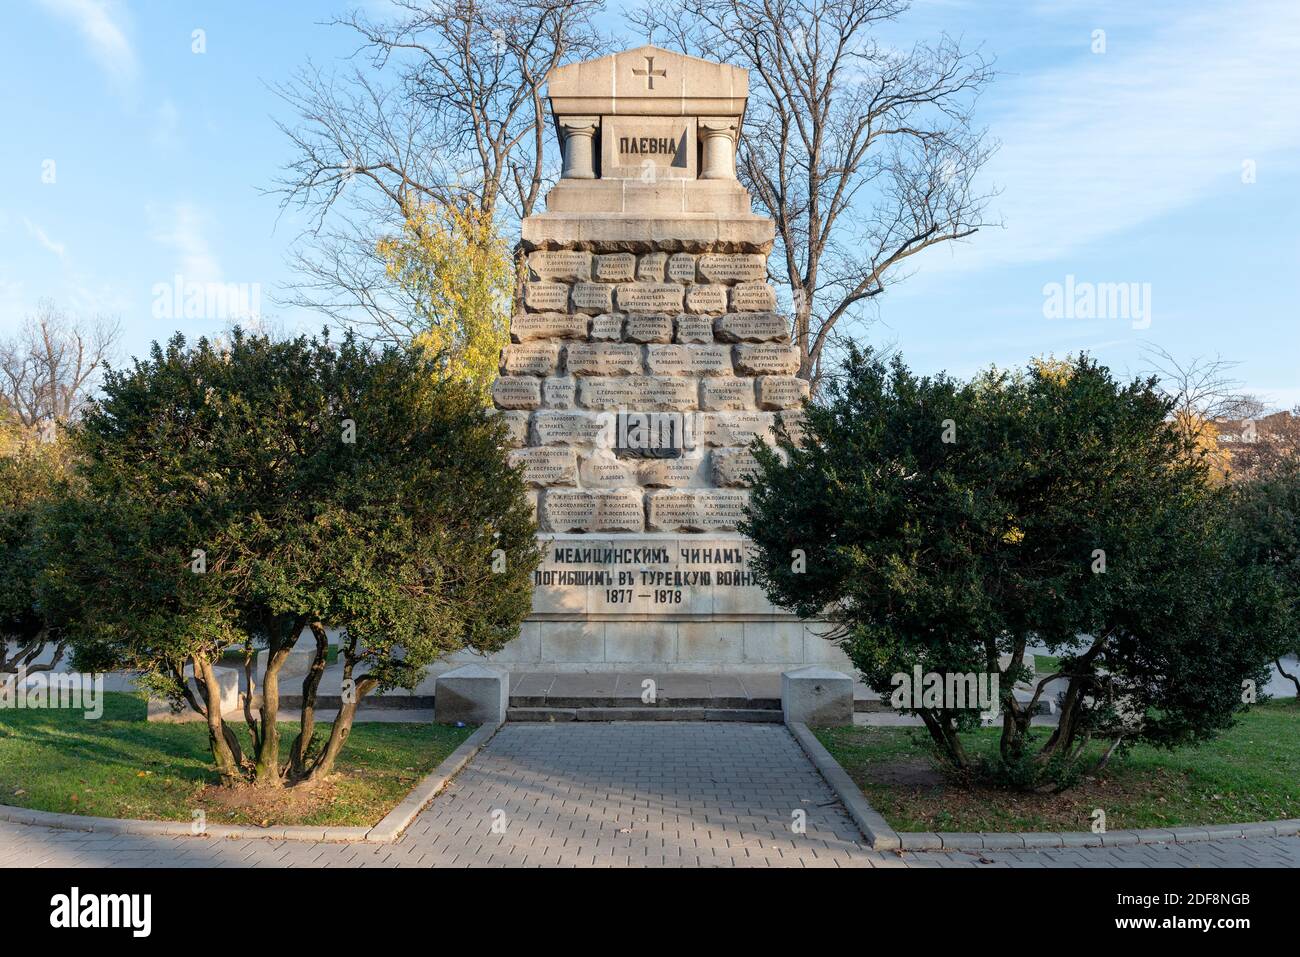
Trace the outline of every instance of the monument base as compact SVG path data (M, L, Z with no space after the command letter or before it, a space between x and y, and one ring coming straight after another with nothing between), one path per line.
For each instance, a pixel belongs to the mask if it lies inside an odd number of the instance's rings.
M845 653L824 637L832 627L825 621L804 621L770 603L749 568L751 544L739 533L718 532L703 534L646 533L635 535L548 534L540 537L547 554L534 576L533 614L524 622L518 639L485 660L511 669L563 672L622 672L631 671L773 673L814 664L853 672ZM486 659L480 656L452 656L447 666Z

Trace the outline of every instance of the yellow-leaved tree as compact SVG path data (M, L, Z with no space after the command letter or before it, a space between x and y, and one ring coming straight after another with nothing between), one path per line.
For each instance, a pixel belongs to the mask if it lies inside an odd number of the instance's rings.
M508 341L510 306L515 286L515 265L505 241L499 235L490 216L471 206L461 207L427 202L408 204L401 234L380 239L377 247L390 279L399 284L410 298L421 321L413 343L441 356L446 375L471 383L487 403L497 371L500 351Z
M1048 354L1031 358L1031 367L1034 373L1041 379L1060 385L1065 384L1073 373L1074 365L1070 358L1058 359L1052 354Z
M1231 467L1230 452L1219 443L1219 428L1213 420L1193 410L1176 408L1172 415L1173 426L1189 443L1194 453L1206 466L1211 482L1219 486L1227 482Z

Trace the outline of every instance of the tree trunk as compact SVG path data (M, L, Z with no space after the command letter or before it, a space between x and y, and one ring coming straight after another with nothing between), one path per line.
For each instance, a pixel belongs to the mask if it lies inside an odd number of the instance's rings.
M0 673L29 675L53 670L61 661L66 650L67 640L58 641L50 663L42 665L32 665L48 642L50 632L48 628L42 628L33 638L25 644L17 646L17 651L12 657L8 656L8 641L0 642Z
M316 653L311 667L303 682L300 731L293 744L291 751L291 770L294 778L303 778L308 770L306 762L308 750L314 733L316 700L321 679L327 664L328 650L328 635L322 622L312 621L309 626L316 641Z
M1115 629L1109 628L1096 638L1087 651L1070 662L1071 671L1066 673L1069 679L1066 692L1061 705L1061 715L1057 725L1040 751L1035 757L1036 764L1046 765L1061 748L1067 755L1076 737L1078 716L1083 707L1086 685L1096 685L1097 679L1094 669L1094 663Z
M1085 683L1092 683L1090 676L1071 676L1061 707L1061 713L1057 726L1035 758L1036 764L1045 765L1058 753L1068 754L1075 741L1077 735L1079 714L1083 708L1084 688Z
M946 712L919 708L917 712L922 719L932 739L952 765L959 770L966 770L971 766L957 731L951 724L951 716Z
M1296 686L1297 696L1296 703L1300 705L1300 674L1292 675L1283 668L1281 656L1275 660L1275 664L1280 674L1292 682Z
M239 780L242 755L237 738L224 721L221 713L220 690L211 662L207 658L195 657L193 661L196 676L204 698L204 710L209 733L209 743L219 773L227 785ZM195 705L186 685L186 695L191 698L191 706ZM183 668L181 678L184 686Z
M996 646L989 648L989 671L996 669L999 676L1000 705L1003 713L1003 727L999 745L1001 758L1005 761L1010 761L1013 754L1023 753L1033 715L1032 707L1021 708L1014 695L1015 682L1006 680L1008 672L1014 672L1021 666L1027 642L1024 636L1019 636L1012 646L1007 671L1000 670Z
M258 785L278 788L281 784L279 764L279 737L278 722L279 686L278 674L292 647L292 641L287 644L280 643L268 651L268 662L263 681L262 702L260 712L260 746L258 750L255 769L255 780Z
M254 755L261 751L261 737L259 725L253 715L252 710L256 687L254 672L254 663L255 657L251 640L246 641L243 667L245 680L245 693L243 697L243 712L246 724L249 730Z
M356 682L354 693L350 695L346 693L352 673L353 662L349 660L345 663L344 674L344 693L340 709L331 729L330 736L320 756L307 775L306 780L316 780L324 777L331 773L337 758L348 739L358 706L363 697L369 693L377 686L377 682L365 677Z
M1099 759L1094 768L1094 773L1099 773L1107 767L1111 759L1123 740L1123 735L1116 737Z

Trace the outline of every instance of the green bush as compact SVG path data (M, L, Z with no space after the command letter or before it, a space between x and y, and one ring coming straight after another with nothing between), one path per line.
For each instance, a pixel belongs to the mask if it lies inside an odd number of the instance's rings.
M216 711L211 667L229 647L267 647L269 660L261 690L268 705L247 720L254 745L250 771L260 784L306 780L329 772L350 730L359 700L377 690L415 685L432 661L463 648L494 652L515 636L531 605L531 576L539 558L532 515L520 477L506 462L503 427L468 385L440 375L438 358L415 350L368 347L350 336L337 345L324 338L280 341L236 331L227 346L201 340L191 348L180 335L128 369L107 375L102 398L71 433L82 491L58 508L49 526L63 546L61 568L50 589L79 610L70 633L77 661L86 667L143 669L155 685L206 713L216 764L229 779L242 773L238 741ZM303 683L302 730L285 765L279 760L278 672L305 627L317 635L317 660ZM315 694L327 659L326 627L342 628L343 705L326 741L315 742ZM182 679L188 664L200 681L201 695L189 695Z
M808 408L806 445L757 450L760 468L744 530L758 546L757 573L773 601L805 617L828 616L837 626L833 635L872 687L888 698L899 673L998 675L1003 737L997 764L986 773L1025 788L1069 786L1087 743L1100 738L1118 747L1137 740L1173 747L1218 734L1244 706L1243 682L1262 679L1269 654L1265 631L1274 598L1260 568L1245 560L1226 517L1226 492L1211 486L1205 459L1168 424L1169 407L1149 380L1122 385L1092 360L1037 364L1019 374L989 372L970 381L915 376L901 363L854 350L823 401ZM1016 701L1012 687L1028 675L1019 663L1029 645L1044 645L1059 661L1065 685L1059 727L1046 731L1029 726L1035 704ZM976 770L961 741L974 712L947 700L916 708L941 754L957 769Z

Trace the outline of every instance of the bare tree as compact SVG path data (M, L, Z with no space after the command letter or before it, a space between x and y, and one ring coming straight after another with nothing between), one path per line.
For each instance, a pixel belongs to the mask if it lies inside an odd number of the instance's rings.
M386 337L408 339L418 325L410 292L391 279L375 244L381 236L399 231L413 204L432 202L462 208L471 206L502 227L533 212L553 166L542 87L550 68L602 49L590 19L603 0L392 0L394 17L379 22L359 12L331 22L355 32L361 41L356 55L367 62L340 78L307 66L292 83L276 90L297 116L279 126L293 144L295 155L275 187L285 206L306 210L311 224L298 242L293 261L304 278L292 288L289 303L319 310L344 323L358 319Z
M113 317L96 316L85 321L58 308L51 300L41 300L34 314L28 316L16 334L0 341L0 401L25 427L32 428L44 423L63 422L75 417L88 400L100 373L112 354L121 333L120 319Z
M1250 417L1263 411L1264 407L1260 401L1241 391L1241 382L1232 376L1231 371L1238 363L1216 356L1212 358L1199 356L1181 362L1164 348L1148 343L1143 350L1148 370L1159 378L1161 390L1173 404L1173 415L1193 420L1218 420Z
M650 40L692 54L733 63L750 70L750 96L745 126L738 144L738 175L776 224L775 281L789 283L793 309L793 337L801 356L800 375L818 387L826 354L839 328L861 317L861 309L902 277L900 265L926 248L969 237L984 225L988 195L977 192L972 181L993 150L984 133L972 126L971 108L992 75L991 64L979 51L965 51L950 37L900 51L879 43L871 34L906 11L906 0L680 0L675 4L651 4L630 17Z
M1235 483L1267 476L1300 458L1300 406L1293 412L1273 410L1266 401L1241 389L1242 383L1231 374L1237 363L1218 356L1179 360L1162 347L1148 344L1144 349L1148 371L1158 377L1162 391L1172 404L1171 420L1183 436L1209 455L1213 464Z

